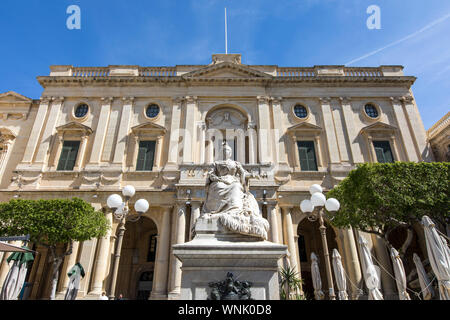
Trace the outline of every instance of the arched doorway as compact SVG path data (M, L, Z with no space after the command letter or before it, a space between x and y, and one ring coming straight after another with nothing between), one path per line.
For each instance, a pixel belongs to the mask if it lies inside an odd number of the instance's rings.
M127 222L123 241L116 288L116 296L123 295L125 299L136 300L147 300L151 294L152 288L157 245L157 227L153 220L145 216L136 222Z
M303 290L307 299L311 300L314 299L314 291L311 273L311 253L314 252L317 256L319 260L319 266L322 284L322 289L328 299L328 286L322 241L321 235L319 229L319 221L311 222L305 218L298 225L297 233L298 237L298 255L301 267L301 274L303 281ZM329 224L325 223L327 228L326 230L327 242L331 263L331 258L333 249L338 248L336 240L336 234L333 228Z

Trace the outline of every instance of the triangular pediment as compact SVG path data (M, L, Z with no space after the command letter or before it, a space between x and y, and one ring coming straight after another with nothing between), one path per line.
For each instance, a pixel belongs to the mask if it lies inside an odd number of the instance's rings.
M32 99L26 97L20 94L13 91L8 91L8 92L0 94L0 103L23 103L30 104L32 101Z
M361 129L361 133L379 131L395 131L397 128L391 125L381 122L377 122L375 123L374 123Z
M256 78L272 78L272 76L244 65L228 62L224 62L213 65L208 66L204 68L187 73L182 76L185 78L193 78L222 79L238 79L249 78L247 79Z
M64 125L58 127L55 129L59 132L74 131L79 131L89 135L90 134L93 132L91 128L80 123L76 122L71 122Z
M141 133L156 133L165 134L167 130L165 127L164 129L164 127L152 122L148 122L131 128L132 132L136 134Z
M289 128L288 131L289 132L305 131L314 132L321 132L322 130L322 128L321 127L310 123L304 122L303 122Z

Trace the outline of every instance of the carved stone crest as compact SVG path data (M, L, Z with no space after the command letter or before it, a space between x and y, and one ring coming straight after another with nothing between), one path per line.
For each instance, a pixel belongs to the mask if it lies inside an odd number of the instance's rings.
M218 282L212 282L208 284L211 289L210 297L208 297L208 300L253 300L251 297L250 287L252 286L252 283L245 281L240 281L234 280L234 276L232 273L228 272L225 280Z

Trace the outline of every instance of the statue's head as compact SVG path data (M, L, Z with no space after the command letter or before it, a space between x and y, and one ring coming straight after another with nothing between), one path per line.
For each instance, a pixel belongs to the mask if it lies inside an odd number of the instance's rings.
M232 148L225 142L224 141L223 148L223 152L224 160L227 160L232 158Z

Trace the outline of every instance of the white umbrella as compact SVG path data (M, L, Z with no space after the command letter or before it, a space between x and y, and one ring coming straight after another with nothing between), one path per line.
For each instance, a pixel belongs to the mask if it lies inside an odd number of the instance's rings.
M317 300L323 300L324 298L324 294L322 290L321 291L322 287L321 279L318 262L318 258L314 252L312 252L311 255L312 264L311 265L311 272L314 290L315 298Z
M427 216L423 216L422 220L422 224L424 227L428 257L432 268L438 280L440 296L440 300L450 300L450 253L448 248L439 235L432 220Z
M65 296L64 300L75 300L77 296L78 292L80 286L81 278L85 276L85 274L84 269L80 263L76 263L69 271L68 274L69 278L70 278L68 287Z
M432 287L427 274L419 257L415 252L413 255L414 264L415 263L418 275L419 282L420 284L421 290L424 300L431 300L431 299L434 295L434 291Z
M393 264L396 283L399 295L400 300L411 300L409 295L406 290L407 290L406 275L403 263L400 257L398 252L395 248L391 248L391 257Z
M20 293L24 284L25 279L27 272L28 262L34 259L31 253L15 252L9 256L7 260L8 263L13 262L12 266L8 273L3 285L2 290L0 294L0 300L17 300Z
M348 295L347 293L345 272L342 263L341 257L337 249L334 249L333 252L332 257L332 261L336 282L338 289L338 294L339 300L348 300Z
M369 250L367 246L367 240L360 236L359 241L361 252L361 263L363 271L363 275L365 280L366 285L369 290L369 300L384 300L383 296L379 289L380 281L377 271L373 263L371 255Z

